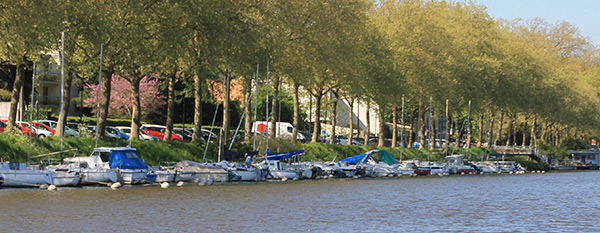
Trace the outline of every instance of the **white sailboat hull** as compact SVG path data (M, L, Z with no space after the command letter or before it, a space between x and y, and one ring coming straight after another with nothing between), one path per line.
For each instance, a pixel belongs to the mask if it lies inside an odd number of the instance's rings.
M52 172L43 170L0 170L0 175L3 179L2 186L23 187L34 187L44 185L53 184L53 176Z

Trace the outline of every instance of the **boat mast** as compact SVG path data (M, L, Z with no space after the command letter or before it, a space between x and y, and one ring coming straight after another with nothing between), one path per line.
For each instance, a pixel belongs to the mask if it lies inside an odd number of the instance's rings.
M430 95L429 117L427 135L429 142L428 146L427 144L428 151L427 160L429 163L430 159L430 149L432 145L436 145L432 142L431 138L432 118L432 109L431 111L432 105L432 98Z
M400 163L402 160L404 145L404 137L403 137L405 132L404 123L404 93L402 96L402 108L401 117L402 133L400 136L401 145L400 152Z
M254 117L254 122L255 123L252 125L257 127L256 123L257 113L258 99L257 101L258 95L258 89L259 71L259 63L257 63L256 79L255 84L255 99L254 104L255 102ZM257 128L252 130L254 131L253 138L253 150L256 151L256 134L258 130L257 129Z
M34 97L35 89L35 83L36 65L36 61L34 60L33 66L32 83L31 98L30 117L30 121L33 122ZM29 165L29 161L31 156L31 139L32 137L30 132L29 134L29 145L27 161L27 165Z
M467 127L467 139L469 139L470 131L471 131L470 120L471 105L471 101L469 99L468 104L468 110ZM465 157L468 159L469 158L468 155L470 144L470 140L467 140L466 151Z
M64 109L65 109L64 102L64 31L62 31L61 34L61 77L60 108L60 120L59 118L61 124L60 133L60 150L63 151L64 123L66 122L62 119L66 119L66 116L62 115L65 114ZM61 153L60 156L60 163L63 164L63 153Z
M99 130L98 125L99 119L100 103L102 84L102 69L103 49L103 44L101 44L100 58L99 73L98 93L97 94L97 108L96 115L97 121L96 126L96 130ZM98 140L100 136L101 135L96 134L95 147L96 148L98 144Z
M266 122L267 126L269 125L270 120L269 119L269 59L267 62L267 68L266 87ZM269 127L268 127L267 127L266 140L266 149L265 151L269 149L269 131L270 133ZM272 126L270 127L275 127L273 126Z

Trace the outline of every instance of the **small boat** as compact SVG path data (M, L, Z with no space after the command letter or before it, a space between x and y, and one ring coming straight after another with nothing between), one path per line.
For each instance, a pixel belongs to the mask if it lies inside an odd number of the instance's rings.
M55 164L47 163L51 160L46 160L42 161L46 164L50 164L45 166L45 169L53 172L53 180L52 184L56 186L81 186L83 183L83 179L84 175L81 170L78 164L68 163L59 164ZM51 159L55 161L57 159Z
M464 155L460 154L461 155L452 155L446 156L445 161L448 167L450 174L471 174L476 172L475 168L472 166L467 164L467 162L464 158Z
M90 157L77 157L65 158L64 161L80 164L81 169L80 171L83 176L82 183L85 184L98 184L116 182L121 182L125 184L136 184L145 183L147 180L148 165L143 162L136 154L136 149L129 147L99 147L94 149Z
M280 161L283 159L290 158L290 157L299 155L305 152L304 150L300 150L284 152L272 152L267 148L266 159L257 166L268 171L266 175L266 179L296 179L300 178L298 172L293 169L291 169L284 163Z
M28 165L24 163L14 162L0 162L0 176L2 179L2 186L21 187L40 187L40 186L53 184L53 172L49 171L50 170L41 169L39 165Z
M176 173L176 180L178 181L191 182L203 184L209 183L209 184L215 181L219 182L223 182L228 181L229 177L229 172L223 168L209 164L205 164L187 160L184 160L177 163L174 168Z
M258 151L244 152L234 152L228 149L229 148L224 148L224 156L225 160L215 164L215 165L223 168L229 171L230 175L229 180L232 181L261 181L265 179L266 172L263 170L253 165L252 164L252 156L258 155ZM240 159L242 158L246 158L245 163L236 163L230 164L227 160L231 160Z

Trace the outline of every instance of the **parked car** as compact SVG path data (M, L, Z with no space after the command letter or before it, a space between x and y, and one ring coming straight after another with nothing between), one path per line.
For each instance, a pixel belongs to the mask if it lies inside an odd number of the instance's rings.
M115 128L110 126L106 126L105 131L112 134L116 135L121 139L129 140L129 135L126 134L120 131Z
M37 136L36 132L31 130L28 128L22 126L18 124L17 123L15 127L19 129L19 131L24 133L26 134L30 133L32 137L36 137ZM8 120L4 119L2 120L0 120L0 122L4 123L5 127L6 127Z
M146 134L144 131L140 130L139 133L139 138L142 140L147 140L158 141L159 139L153 136ZM114 127L122 133L128 136L131 136L131 127L125 126L116 126L118 127Z
M32 123L34 127L38 130L46 130L50 132L51 132L52 135L56 135L56 131L53 129L52 129L48 126L42 123L36 122L31 122L31 125Z
M0 132L4 132L6 127L6 123L5 123L1 121L0 122Z
M109 132L107 131L109 130L105 130L104 138L120 139L122 138L117 135ZM96 133L96 126L88 126L88 130L90 131L92 135L95 135Z
M32 130L32 126L29 122L17 121L16 124L20 126L29 130L30 130L29 132L33 131L37 136L37 137L41 137L40 138L53 136L52 132L51 132L48 130L41 128L40 129L33 127L33 129ZM25 132L24 130L23 132ZM28 133L27 131L26 133Z
M173 132L181 136L182 137L182 141L188 142L192 140L192 136L194 136L189 132L182 128L173 128Z
M53 120L38 120L33 122L38 122L44 124L50 128L54 130L56 129L58 122ZM77 137L79 136L79 134L76 130L69 127L69 123L67 123L64 129L65 135Z
M361 145L361 147L364 143L364 139L360 140L362 139L356 137L352 138L350 146L351 145ZM348 145L348 141L349 141L347 138L343 138L342 140L341 138L339 144L344 145Z
M163 140L165 135L166 127L166 126L150 124L145 124L140 127L140 131L141 130L150 135L156 137L160 140ZM175 133L174 132L171 136L171 140L175 140L182 141L182 137L179 135Z

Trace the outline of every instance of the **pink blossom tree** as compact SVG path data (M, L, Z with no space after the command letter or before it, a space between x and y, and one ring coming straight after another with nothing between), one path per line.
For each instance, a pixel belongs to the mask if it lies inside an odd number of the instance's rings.
M144 76L140 83L140 102L142 113L142 117L146 119L151 115L157 113L164 113L166 101L159 90L159 86L161 82L157 77L157 75L153 75L149 76ZM114 117L127 117L131 116L132 106L132 84L126 79L117 75L113 75L111 83L112 88L109 109L109 116ZM89 93L89 97L84 100L84 107L92 108L92 112L96 112L98 97L98 84L86 84L85 86Z

